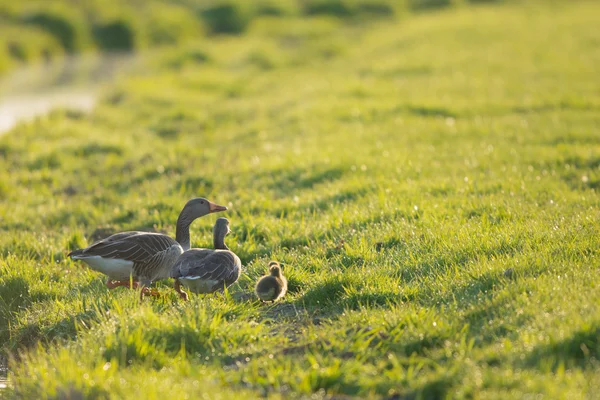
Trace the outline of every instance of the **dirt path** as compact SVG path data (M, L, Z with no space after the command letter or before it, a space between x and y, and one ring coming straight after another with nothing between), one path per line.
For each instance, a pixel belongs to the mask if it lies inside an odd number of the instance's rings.
M119 76L128 71L136 64L138 58L131 54L110 54L104 55L69 57L50 63L25 67L14 72L0 80L0 135L9 131L21 121L28 121L45 114L57 108L67 108L87 112L91 111L95 104L98 93L102 86L113 81Z
M0 355L0 390L4 389L6 388L8 383L7 380L7 376L8 370L7 365L7 361L4 357Z

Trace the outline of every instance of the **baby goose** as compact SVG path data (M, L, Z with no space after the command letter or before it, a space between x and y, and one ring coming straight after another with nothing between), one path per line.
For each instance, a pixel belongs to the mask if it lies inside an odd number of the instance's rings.
M273 302L283 297L287 291L287 281L283 274L279 263L275 261L271 261L269 264L269 270L270 274L262 277L257 283L255 290L258 297L264 302L270 301Z

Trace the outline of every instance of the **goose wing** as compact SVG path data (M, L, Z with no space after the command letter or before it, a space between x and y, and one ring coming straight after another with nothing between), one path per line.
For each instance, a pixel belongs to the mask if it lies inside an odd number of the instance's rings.
M172 278L177 278L186 276L190 276L190 271L194 268L199 264L202 263L205 258L215 251L210 249L204 249L194 248L186 251L178 257L172 268L171 275Z
M92 257L97 256L109 259L118 259L131 261L137 264L145 262L157 256L157 254L167 251L179 243L165 234L142 232L123 232L111 236L98 242L84 249L71 253L79 258Z

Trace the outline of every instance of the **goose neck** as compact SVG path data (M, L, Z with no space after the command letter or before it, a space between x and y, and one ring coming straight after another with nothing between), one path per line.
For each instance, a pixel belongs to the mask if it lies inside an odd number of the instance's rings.
M190 224L184 217L183 219L181 214L177 221L176 232L176 240L182 247L184 251L190 250L190 229L189 231Z
M213 242L215 250L216 249L225 250L229 250L228 246L226 245L224 241L225 239L225 235L221 234L215 234L214 237Z

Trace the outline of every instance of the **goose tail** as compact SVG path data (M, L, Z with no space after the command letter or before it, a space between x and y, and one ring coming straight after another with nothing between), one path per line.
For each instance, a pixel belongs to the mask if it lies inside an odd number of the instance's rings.
M74 259L79 256L83 255L83 253L84 249L76 249L78 250L74 250L67 254L67 257L69 257L72 259Z

